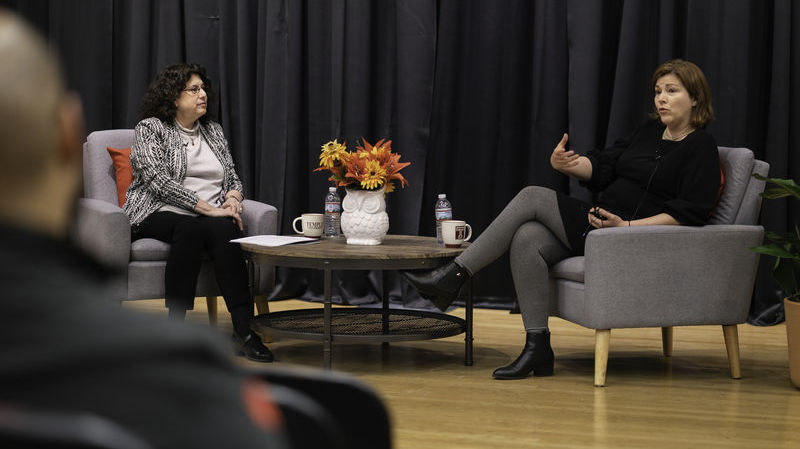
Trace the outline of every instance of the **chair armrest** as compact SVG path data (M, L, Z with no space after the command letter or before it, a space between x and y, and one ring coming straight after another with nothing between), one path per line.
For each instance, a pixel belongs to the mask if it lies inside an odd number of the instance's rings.
M273 206L261 202L245 199L243 203L243 216L244 236L265 235L273 235L277 233L277 209Z
M614 327L636 327L699 324L734 324L744 322L749 308L759 255L748 248L762 244L764 229L760 226L738 225L710 225L701 227L679 226L653 226L612 228L593 231L587 237L585 249L585 275L586 307L593 309L589 314L598 316L596 324L604 328L607 323L615 323ZM674 324L663 324L665 318Z
M95 199L81 198L78 203L75 226L72 236L74 241L78 247L101 263L116 270L126 270L130 259L131 237L131 226L128 218L121 208L105 201Z
M335 427L340 432L333 432L334 436L344 436L344 447L353 448L363 448L386 449L391 448L391 424L388 411L382 399L374 389L364 382L348 374L335 371L325 371L299 367L272 366L246 369L250 376L261 378L269 384L271 389L282 387L294 390L312 400L326 411L335 419ZM284 408L286 398L281 394L275 394L276 401ZM314 440L315 435L310 435L300 440ZM291 437L293 426L289 422L287 426ZM313 445L307 447L333 447L322 445Z
M277 234L278 228L277 209L273 206L260 202L245 199L243 203L243 220L244 230L243 234L246 236L263 235L272 235ZM270 294L274 288L275 270L273 266L263 264L259 264L253 274L255 275L253 289L255 294L263 298ZM262 312L262 305L259 305L259 311ZM259 299L255 298L258 304Z

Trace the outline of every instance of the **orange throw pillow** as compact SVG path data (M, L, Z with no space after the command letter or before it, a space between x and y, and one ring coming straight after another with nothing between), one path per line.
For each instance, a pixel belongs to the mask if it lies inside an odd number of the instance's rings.
M120 208L124 205L128 188L131 183L133 178L132 174L132 170L130 162L130 148L124 149L118 149L110 147L106 147L112 159L115 171L115 175L118 193L118 197Z

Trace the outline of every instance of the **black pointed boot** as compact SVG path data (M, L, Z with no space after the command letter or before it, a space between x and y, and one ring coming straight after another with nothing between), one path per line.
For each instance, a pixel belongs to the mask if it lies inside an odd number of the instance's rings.
M502 380L526 378L532 372L534 376L549 376L553 375L554 365L554 354L550 345L550 334L548 330L541 332L528 332L526 335L526 342L522 352L516 360L509 365L496 369L493 373L493 378Z
M469 273L454 261L444 266L423 274L415 274L411 272L403 272L404 276L413 286L418 291L427 298L431 299L438 309L444 311L455 301L462 286L470 277Z

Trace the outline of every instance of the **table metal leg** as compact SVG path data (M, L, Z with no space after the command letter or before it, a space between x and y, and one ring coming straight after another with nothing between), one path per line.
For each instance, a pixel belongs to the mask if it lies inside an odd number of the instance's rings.
M473 283L471 278L468 283L468 288L469 290L466 303L465 319L466 323L465 344L465 360L464 364L467 366L473 366Z
M323 317L324 325L323 367L330 370L332 361L332 323L332 276L331 269L325 267L324 272L324 313Z
M389 308L389 295L387 278L388 274L386 270L382 270L381 273L381 284L382 306L382 332L385 337L389 332L390 313ZM389 346L389 342L385 341L381 343L384 350Z

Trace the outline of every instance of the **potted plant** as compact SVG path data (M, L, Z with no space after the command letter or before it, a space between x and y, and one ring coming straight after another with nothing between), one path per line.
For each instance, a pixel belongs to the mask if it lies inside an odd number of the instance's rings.
M800 227L796 224L793 231L782 234L767 231L764 236L769 243L751 249L759 253L775 257L776 261L772 270L772 275L781 287L786 295L784 301L789 355L790 375L792 382L796 387L800 388L800 288L798 280L800 280ZM775 186L764 191L762 197L768 199L774 199L786 197L793 197L800 200L800 187L792 179L768 178L755 174L753 176Z

